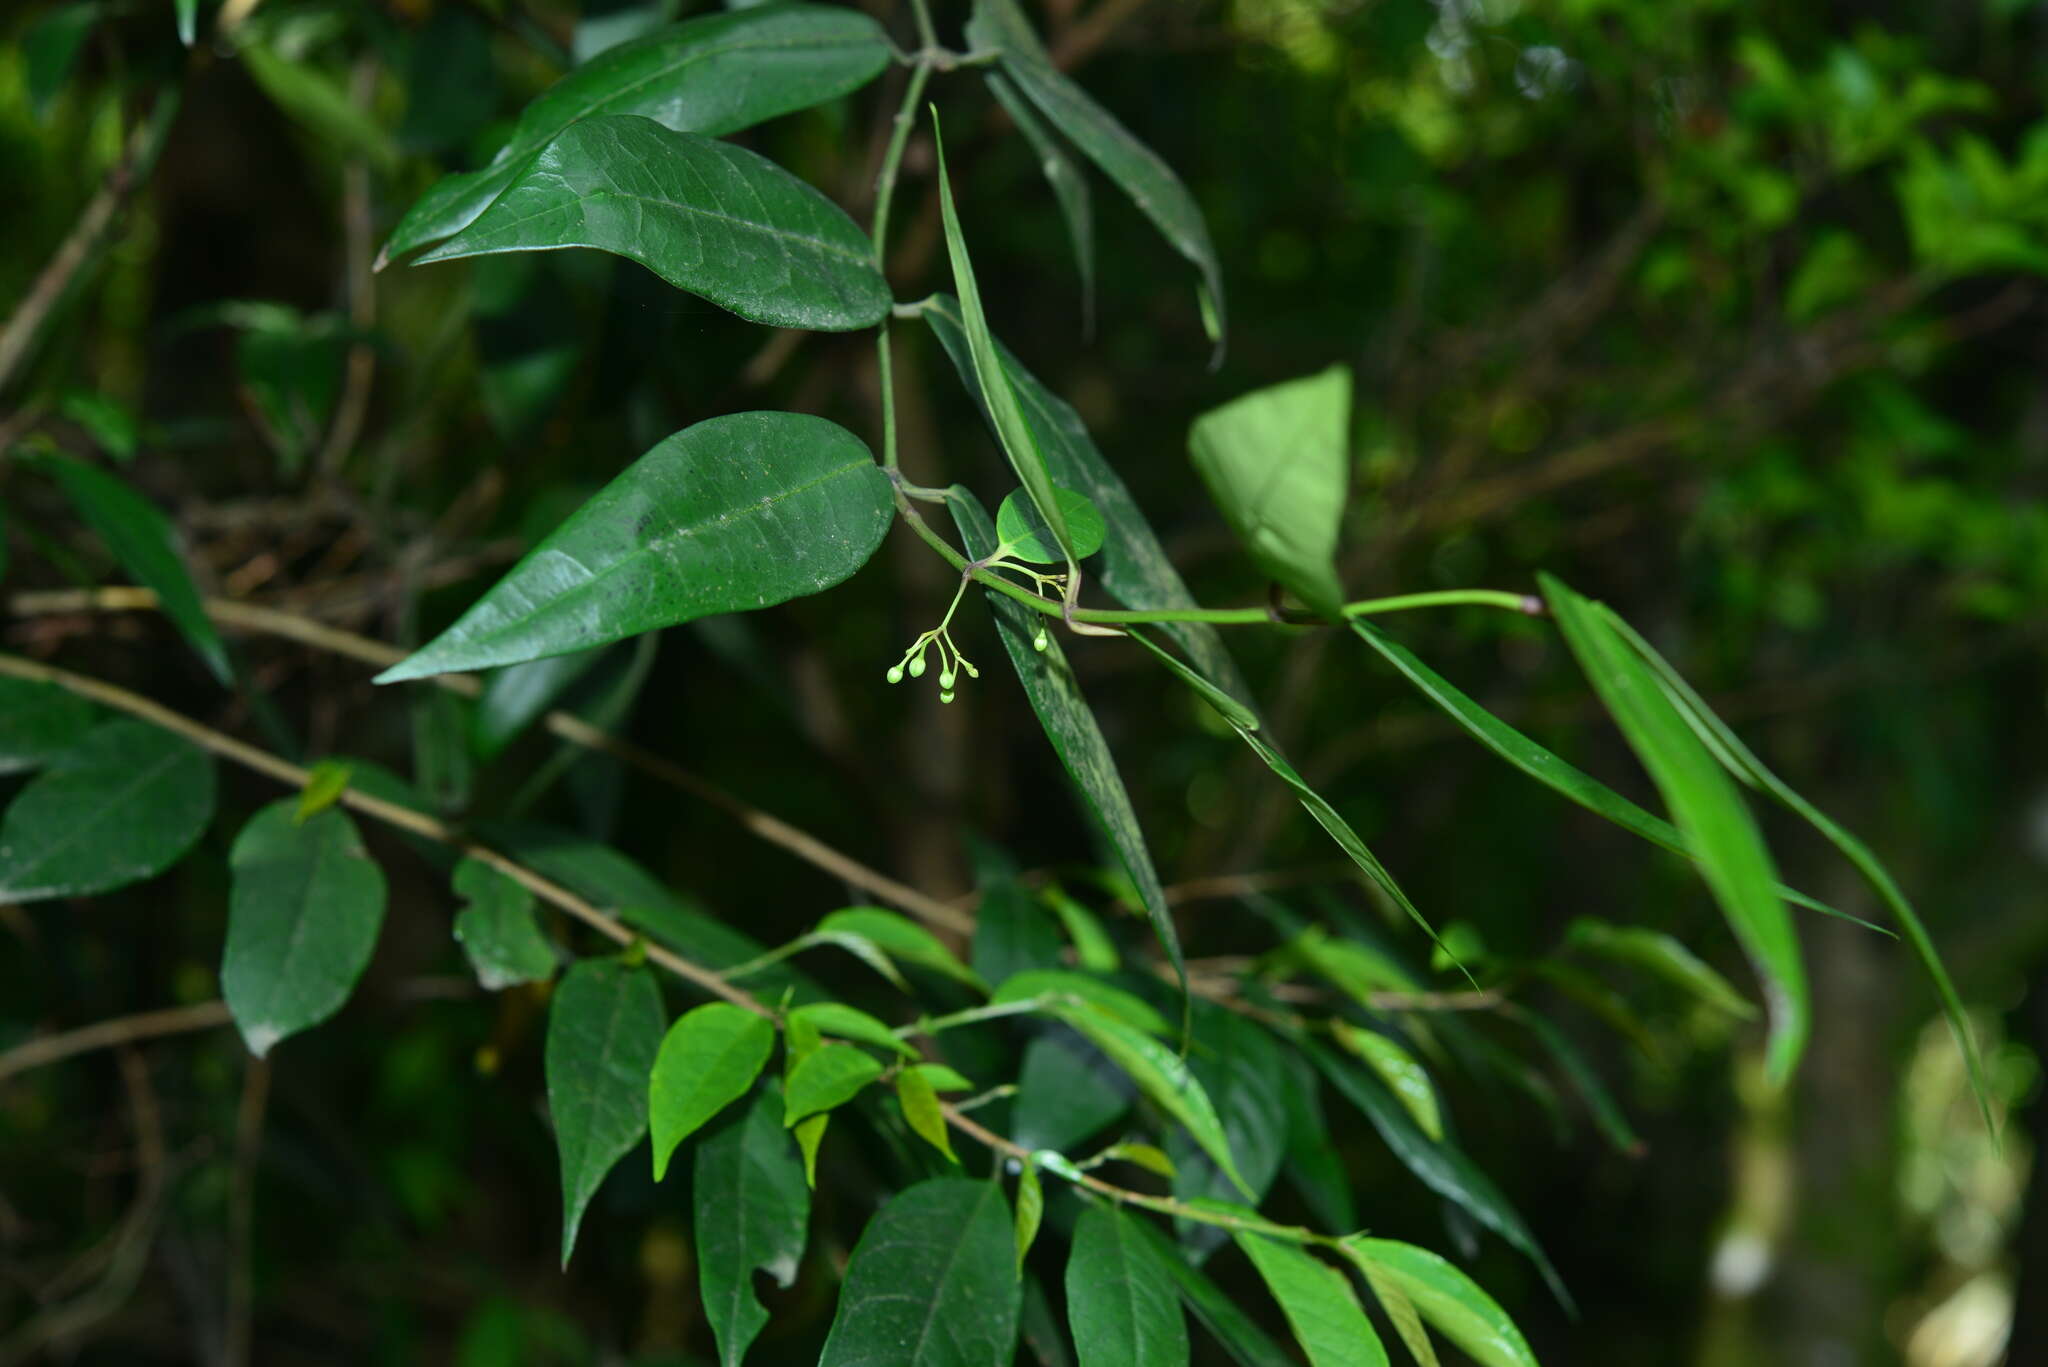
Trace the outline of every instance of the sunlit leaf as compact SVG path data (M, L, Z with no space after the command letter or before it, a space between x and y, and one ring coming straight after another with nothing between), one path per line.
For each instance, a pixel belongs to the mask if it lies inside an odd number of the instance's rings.
M991 997L992 1004L1020 1002L1039 997L1083 1002L1115 1017L1130 1026L1164 1038L1171 1033L1171 1027L1164 1017L1140 997L1092 975L1063 970L1029 970L1012 976L999 985Z
M881 1021L865 1012L839 1002L820 1002L797 1007L789 1013L792 1018L799 1018L820 1034L880 1047L914 1060L919 1057L916 1050Z
M784 1119L785 1126L794 1126L801 1120L816 1113L832 1110L850 1100L884 1071L883 1065L867 1053L851 1045L825 1044L797 1062L789 1071L785 1084Z
M930 1080L921 1072L913 1068L898 1071L895 1083L897 1100L906 1123L912 1131L951 1161L958 1162L951 1145L948 1128L938 1096Z
M1370 1271L1375 1283L1382 1277L1404 1293L1424 1319L1473 1358L1480 1367L1537 1367L1537 1361L1519 1330L1498 1305L1460 1270L1434 1253L1411 1245L1388 1240L1354 1236L1343 1241L1343 1251Z
M1279 1305L1313 1367L1387 1367L1388 1356L1345 1275L1297 1246L1254 1233L1238 1232L1235 1237Z
M762 1015L727 1002L711 1002L688 1011L670 1027L662 1041L648 1080L648 1109L654 1181L662 1181L675 1147L748 1091L773 1051L776 1035L774 1024Z
M1441 1142L1445 1138L1435 1089L1420 1062L1393 1040L1378 1032L1338 1020L1332 1022L1332 1032L1339 1043L1373 1070L1408 1111L1418 1127L1433 1141Z
M925 928L901 914L878 907L855 907L833 912L819 922L815 931L822 935L855 935L881 948L898 961L929 969L986 993L987 985Z

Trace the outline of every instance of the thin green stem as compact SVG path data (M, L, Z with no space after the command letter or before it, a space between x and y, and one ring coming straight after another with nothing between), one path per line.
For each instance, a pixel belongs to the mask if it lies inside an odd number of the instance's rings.
M911 1025L898 1028L894 1032L899 1038L908 1038L915 1035L933 1036L948 1028L1017 1015L1028 1014L1039 1009L1044 1003L1042 998L1035 997L1018 1001L990 1004L966 1009L943 1016L923 1019Z
M917 109L933 67L929 54L919 54L906 87L903 100L895 117L890 139L877 177L875 207L871 229L875 263L879 269L886 270L886 246L892 206L902 159L911 129L915 126Z

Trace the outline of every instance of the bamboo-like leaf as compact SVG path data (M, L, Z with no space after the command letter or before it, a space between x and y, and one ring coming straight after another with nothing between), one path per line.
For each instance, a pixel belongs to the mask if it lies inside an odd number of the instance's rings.
M1324 1114L1315 1071L1305 1058L1291 1049L1285 1052L1280 1077L1288 1132L1284 1172L1324 1229L1358 1229L1359 1222L1348 1176L1332 1141L1332 1133Z
M1084 1003L1115 1017L1128 1025L1163 1038L1171 1034L1171 1027L1164 1017L1140 997L1096 977L1066 970L1029 970L1014 975L999 985L991 997L991 1004L1007 1004L1039 998Z
M464 229L511 184L522 164L577 121L604 115L641 115L673 130L718 136L844 95L863 86L887 66L890 51L886 35L874 20L857 10L835 6L788 3L695 18L611 48L575 69L527 106L488 168L442 178L405 214L384 250L379 263Z
M587 1205L605 1176L647 1131L648 1079L667 1027L659 990L646 967L628 967L614 959L580 961L562 977L551 1002L545 1052L548 1099L559 1151L564 1203L562 1262L566 1268Z
M494 992L524 982L545 981L554 975L557 965L554 949L534 919L535 897L526 887L479 860L468 857L455 867L453 890L469 903L455 918L453 932L483 988Z
M1591 1064L1565 1034L1539 1013L1517 1007L1510 1014L1541 1042L1570 1079L1579 1092L1601 1133L1618 1152L1631 1157L1642 1156L1645 1146Z
M1787 909L1777 893L1773 864L1748 810L1710 752L1665 695L1652 672L1596 605L1547 575L1542 589L1575 658L1661 793L1677 827L1699 856L1701 873L1764 983L1770 1026L1766 1057L1767 1075L1782 1083L1795 1067L1811 1029L1811 1006L1800 948Z
M1369 1261L1362 1261L1354 1256L1352 1260L1358 1267L1393 1326L1419 1367L1442 1367L1434 1345L1413 1302L1394 1280Z
M1000 1187L993 1182L941 1177L914 1185L896 1196L868 1223L849 1263L819 1367L1010 1367L1015 1351L1021 1291L1015 1268L1012 1223Z
M876 907L853 907L831 913L818 923L816 933L827 936L854 935L881 948L895 959L940 973L986 994L988 986L929 931L899 913Z
M40 769L77 744L92 727L97 714L93 704L66 689L44 682L0 676L0 776Z
M782 1108L778 1084L771 1077L745 1106L728 1112L698 1141L692 1169L692 1193L700 1297L719 1349L720 1367L739 1367L750 1344L768 1319L751 1286L755 1270L765 1271L783 1289L793 1285L804 1249L809 1211L809 1191L795 1145L781 1123Z
M895 1089L899 1107L909 1128L952 1162L959 1162L951 1146L948 1128L937 1093L928 1077L914 1067L898 1071L895 1083Z
M1051 132L1011 81L993 70L985 76L990 90L1030 144L1058 204L1076 260L1082 292L1083 335L1093 337L1095 312L1095 261L1092 196L1086 179L1057 135Z
M1435 1089L1422 1065L1413 1055L1385 1035L1338 1020L1332 1022L1332 1032L1339 1043L1369 1066L1407 1110L1419 1128L1430 1140L1441 1143L1444 1137L1442 1121Z
M700 134L674 131L638 115L605 115L574 122L519 166L508 185L470 224L417 258L417 264L508 252L580 247L600 249L636 261L678 289L696 294L750 321L784 327L841 332L873 325L887 315L893 301L865 233L831 200L763 156Z
M1143 1242L1136 1218L1110 1205L1089 1205L1076 1224L1065 1275L1069 1318L1081 1367L1181 1367L1189 1361L1189 1340L1174 1285L1161 1268L1157 1254Z
M1202 1272L1190 1264L1164 1235L1144 1221L1132 1219L1127 1230L1134 1244L1152 1258L1155 1269L1175 1285L1186 1308L1241 1367L1294 1367L1295 1360L1284 1351Z
M1376 1287L1382 1278L1406 1295L1423 1318L1473 1358L1482 1367L1537 1367L1537 1361L1519 1330L1501 1308L1463 1272L1439 1256L1424 1249L1394 1241L1353 1236L1342 1241L1342 1250L1365 1270Z
M788 1073L784 1101L784 1124L791 1127L809 1116L834 1109L850 1100L883 1072L883 1065L870 1055L851 1045L825 1044L795 1063Z
M1366 1008L1372 1009L1375 992L1415 993L1422 989L1418 980L1387 955L1357 941L1332 937L1321 926L1309 926L1284 947L1284 953L1296 958Z
M1388 1359L1384 1346L1368 1320L1346 1276L1299 1247L1254 1233L1238 1232L1235 1237L1279 1305L1313 1367L1387 1367Z
M1016 1267L1021 1278L1028 1254L1035 1241L1042 1221L1044 1200L1042 1186L1035 1163L1027 1158L1020 1169L1014 1227Z
M711 1002L688 1011L671 1026L662 1041L648 1079L648 1107L654 1181L662 1181L676 1146L748 1092L774 1049L775 1026L763 1015L726 1002Z
M1667 933L1644 927L1618 926L1592 918L1580 917L1571 922L1565 942L1568 946L1642 969L1703 1002L1742 1019L1756 1016L1756 1008L1719 973L1696 956L1686 945Z
M916 1049L894 1033L886 1024L869 1014L839 1002L819 1002L795 1008L789 1014L820 1034L871 1045L893 1051L913 1061L920 1057Z
M888 482L858 437L823 419L792 413L757 412L710 419L673 435L648 452L550 534L443 634L377 679L385 683L563 655L711 614L765 607L836 585L862 566L877 547L893 516Z

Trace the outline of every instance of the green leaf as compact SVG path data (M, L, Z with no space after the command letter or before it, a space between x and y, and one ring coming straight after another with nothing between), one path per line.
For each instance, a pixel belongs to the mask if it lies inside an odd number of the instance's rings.
M841 1287L838 1308L818 1367L1010 1367L1015 1350L1021 1292L1014 1265L1012 1224L1000 1187L994 1183L949 1177L924 1181L895 1196L869 1223L853 1253Z
M1640 968L1705 1003L1745 1020L1756 1015L1756 1008L1723 977L1675 937L1650 928L1618 926L1592 918L1575 918L1567 932L1565 943L1572 948Z
M1351 1053L1366 1063L1408 1111L1419 1128L1433 1141L1442 1142L1444 1133L1436 1092L1424 1068L1409 1052L1383 1034L1354 1026L1342 1020L1333 1020L1330 1025L1335 1038Z
M984 879L983 893L976 911L970 960L977 973L990 982L1003 982L1017 972L1058 965L1062 943L1057 922L1010 875ZM0 736L4 736L7 723L4 701L6 694L0 694ZM0 764L4 764L4 742L0 742Z
M79 424L102 451L117 463L124 465L132 463L140 442L140 423L132 410L109 395L88 390L72 389L63 394L58 404L59 411L66 417Z
M796 1008L789 1013L792 1018L799 1018L820 1034L872 1045L892 1051L913 1060L920 1057L915 1049L874 1016L839 1002L820 1002Z
M318 762L312 768L307 781L300 793L294 816L295 823L303 824L312 817L336 804L348 786L352 770L348 764L330 759Z
M1004 647L1050 742L1081 795L1087 811L1118 856L1177 975L1185 987L1185 970L1178 936L1132 804L1100 728L1086 702L1060 644L1051 640L1042 652L1032 645L1040 629L1036 613L991 590L987 596ZM948 505L969 554L980 558L993 552L998 540L980 504L968 490L956 485L948 493Z
M1394 1281L1369 1262L1354 1260L1393 1326L1419 1367L1442 1367L1434 1345L1413 1302Z
M1081 1367L1181 1367L1189 1361L1189 1340L1174 1286L1161 1269L1156 1254L1144 1244L1135 1218L1110 1205L1090 1204L1077 1220L1065 1276L1069 1319Z
M469 746L483 759L492 758L501 752L528 727L555 706L558 700L604 656L602 648L539 659L495 670L484 681L483 689L469 720Z
M1006 555L1033 563L1056 563L1066 559L1054 535L1023 490L1007 495L998 509L996 529ZM1104 525L1101 515L1085 495L1055 485L1053 492L1077 560L1097 553L1104 539Z
M1545 1047L1572 1081L1588 1108L1602 1134L1617 1151L1630 1157L1640 1157L1645 1151L1645 1146L1591 1064L1565 1034L1539 1013L1522 1009L1509 1002L1511 1017L1526 1027Z
M662 1042L666 1020L658 987L646 967L629 967L615 959L578 961L563 977L552 1000L545 1051L548 1098L559 1151L564 1204L562 1265L567 1266L584 1213L603 1178L646 1132L648 1115L648 1079Z
M1014 1228L1016 1270L1021 1278L1028 1254L1035 1241L1042 1221L1044 1200L1042 1185L1034 1162L1027 1158L1020 1169Z
M1027 1274L1022 1280L1023 1292L1020 1332L1023 1341L1040 1367L1075 1367L1074 1359L1068 1352L1064 1336L1041 1283L1036 1277Z
M114 556L138 583L156 592L162 610L195 649L218 680L227 684L233 676L227 654L177 549L175 531L166 516L123 481L91 465L63 456L40 456L34 466L54 476L81 517L96 531Z
M213 816L216 774L207 754L175 735L140 721L124 719L101 723L48 761L48 766L19 792L0 821L0 903L95 895L149 878L171 866L191 849Z
M975 0L974 14L967 27L968 40L976 49L999 51L1002 70L1061 133L1123 189L1175 249L1198 268L1216 315L1211 334L1220 349L1225 294L1220 267L1199 207L1172 169L1053 64L1014 0Z
M752 1283L755 1270L765 1271L784 1290L794 1283L805 1246L810 1197L798 1153L782 1123L779 1085L771 1077L744 1108L728 1113L697 1143L692 1171L694 1227L701 1300L719 1349L720 1367L739 1367L749 1346L769 1317L756 1298Z
M1236 1166L1225 1131L1208 1094L1182 1058L1160 1042L1094 1006L1081 1004L1057 1004L1046 1007L1046 1013L1064 1022L1090 1041L1131 1078L1140 1091L1180 1124L1237 1189L1252 1199L1257 1199Z
M1421 991L1421 984L1390 957L1371 947L1349 939L1332 938L1322 926L1310 926L1284 947L1283 953L1296 958L1367 1009L1375 1009L1374 996L1381 992L1415 993Z
M1095 309L1095 262L1092 199L1087 180L1060 140L1043 123L1011 81L992 69L985 74L989 89L1029 143L1056 198L1077 263L1082 293L1083 336L1093 336Z
M1041 890L1041 899L1054 910L1074 948L1076 961L1083 970L1096 973L1114 973L1120 968L1120 959L1114 944L1095 914L1055 885L1049 885Z
M1480 1367L1537 1367L1537 1361L1517 1327L1493 1300L1456 1267L1432 1252L1403 1243L1354 1235L1342 1241L1341 1249L1364 1269L1375 1286L1382 1278L1408 1297L1422 1317L1474 1359Z
M925 1079L937 1092L973 1090L975 1084L959 1072L944 1064L932 1063L919 1063L911 1069Z
M1651 667L1670 701L1736 777L1760 789L1806 821L1844 855L1889 908L1933 984L1963 1056L1986 1129L1996 1134L1982 1062L1962 1002L1920 917L1886 868L1860 839L1819 810L1768 768L1649 643L1611 611L1606 619Z
M1306 378L1256 391L1198 417L1190 430L1189 451L1196 468L1217 506L1263 572L1299 597L1315 614L1334 619L1341 615L1343 595L1334 560L1348 483L1351 374L1341 364Z
M1386 1367L1388 1356L1344 1274L1293 1244L1284 1243L1256 1233L1238 1232L1235 1237L1281 1308L1291 1328L1313 1367Z
M940 200L945 238L959 301L962 325L969 347L977 390L1003 449L1062 558L1078 560L1078 552L1037 439L1018 402L1008 371L1003 365L987 323L973 269L954 204L934 110L934 140L938 151Z
M282 113L303 127L320 144L365 160L382 171L394 170L401 157L390 132L365 107L354 100L344 83L308 60L289 58L256 41L242 46L238 54L250 78Z
M1099 1051L1068 1030L1039 1035L1027 1042L1017 1076L1018 1090L1012 1106L1010 1130L1012 1139L1029 1149L1060 1150L1071 1148L1090 1138L1128 1110L1136 1091L1127 1077Z
M93 726L97 713L90 701L54 684L0 675L0 776L40 769L77 744Z
M1260 724L1257 714L1218 685L1205 678L1177 657L1155 643L1141 630L1132 627L1126 634L1143 647L1180 679L1231 726L1247 731L1256 731Z
M834 1109L850 1100L883 1072L883 1065L870 1055L851 1045L826 1044L798 1061L788 1074L784 1103L784 1125L792 1127L808 1116Z
M1189 1052L1190 1068L1214 1104L1230 1149L1254 1203L1264 1200L1278 1174L1286 1149L1285 1060L1280 1046L1258 1025L1224 1008L1203 1001L1193 1014L1193 1046ZM1172 1177L1174 1196L1189 1203L1232 1196L1228 1182L1209 1157L1193 1150L1179 1132L1168 1134L1168 1150L1176 1170ZM1195 1256L1206 1256L1222 1243L1223 1233L1213 1225L1183 1221L1180 1231L1181 1244Z
M856 436L823 419L791 413L758 412L708 419L662 441L570 516L447 630L416 654L378 676L380 684L566 654L711 614L765 607L830 587L860 569L879 544L893 516L889 482Z
M853 935L871 942L898 960L931 970L986 993L988 986L929 931L899 913L876 907L853 907L831 913L818 923L816 933L830 936Z
M462 230L418 257L415 265L506 252L589 247L633 259L678 289L700 296L746 319L773 326L840 332L870 326L886 317L893 301L864 232L830 199L759 154L695 133L672 131L648 118L628 115L593 117L573 124L519 166L509 186Z
M183 46L190 48L195 43L198 0L174 0L177 30L179 39Z
M1004 1004L1045 997L1057 1003L1067 1001L1084 1003L1105 1012L1130 1026L1164 1038L1171 1034L1171 1026L1150 1004L1134 994L1088 974L1061 970L1026 970L1005 980L991 996L991 1004Z
M1668 699L1647 666L1596 605L1549 576L1542 577L1543 592L1581 668L1662 795L1676 825L1699 856L1702 875L1763 980L1770 1023L1766 1075L1782 1083L1796 1065L1811 1028L1811 1006L1800 949L1787 908L1777 893L1773 863L1749 812L1708 749Z
M819 104L860 88L886 67L890 53L886 35L870 17L848 8L794 3L694 19L612 48L570 73L525 108L507 141L486 169L442 178L406 213L383 250L380 262L462 230L486 210L537 152L576 122L601 115L642 115L670 129L719 137L779 115Z
M96 3L73 3L56 6L27 28L20 36L19 49L31 114L39 122L46 121L51 107L69 78L85 40L102 15L102 7ZM180 0L181 7L189 8L196 0Z
M959 1162L951 1146L948 1128L937 1093L928 1077L915 1068L899 1070L895 1082L895 1090L899 1106L909 1128L952 1162Z
M1202 1272L1190 1264L1163 1234L1146 1222L1132 1218L1128 1232L1134 1244L1151 1258L1157 1271L1176 1286L1185 1307L1242 1367L1294 1367L1296 1361L1261 1329Z
M648 1080L648 1107L654 1181L661 1182L677 1145L749 1091L773 1050L777 1033L772 1022L762 1015L727 1002L709 1002L686 1013L671 1026L662 1041Z
M454 869L453 888L468 904L455 918L453 931L482 987L493 992L525 982L546 981L554 975L557 965L555 950L535 920L535 897L526 887L476 858L466 858Z
M250 1052L260 1058L279 1040L329 1018L344 1004L372 956L386 907L386 881L347 814L331 808L302 823L296 819L297 799L285 797L262 808L243 826L230 852L231 894L221 974L222 994Z
M815 1188L817 1155L830 1119L829 1112L820 1112L800 1122L789 1130L796 1140L801 1154L805 1181L808 1188Z
M1347 1173L1332 1142L1332 1132L1324 1115L1315 1070L1300 1054L1290 1049L1284 1054L1281 1072L1282 1102L1286 1114L1287 1144L1283 1171L1323 1228L1347 1230L1360 1227Z

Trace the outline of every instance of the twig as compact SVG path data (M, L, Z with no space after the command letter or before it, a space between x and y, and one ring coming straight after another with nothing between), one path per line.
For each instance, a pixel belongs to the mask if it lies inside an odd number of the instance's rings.
M77 1055L125 1043L215 1028L230 1021L229 1013L223 1001L210 1001L194 1005L150 1011L104 1021L71 1031L30 1040L0 1055L0 1080Z
M260 1157L270 1086L270 1066L266 1059L252 1057L247 1060L244 1085L237 1115L232 1183L228 1206L228 1275L226 1293L226 1321L221 1357L222 1367L246 1367L251 1342L253 1274L252 1245L256 1171Z
M375 350L365 337L376 320L376 297L372 266L374 227L369 166L365 158L353 157L343 169L343 220L350 327L356 334L347 353L343 389L315 468L325 477L336 477L360 438L367 414L376 358ZM378 66L374 57L364 56L352 71L351 98L358 107L368 107L374 94Z

